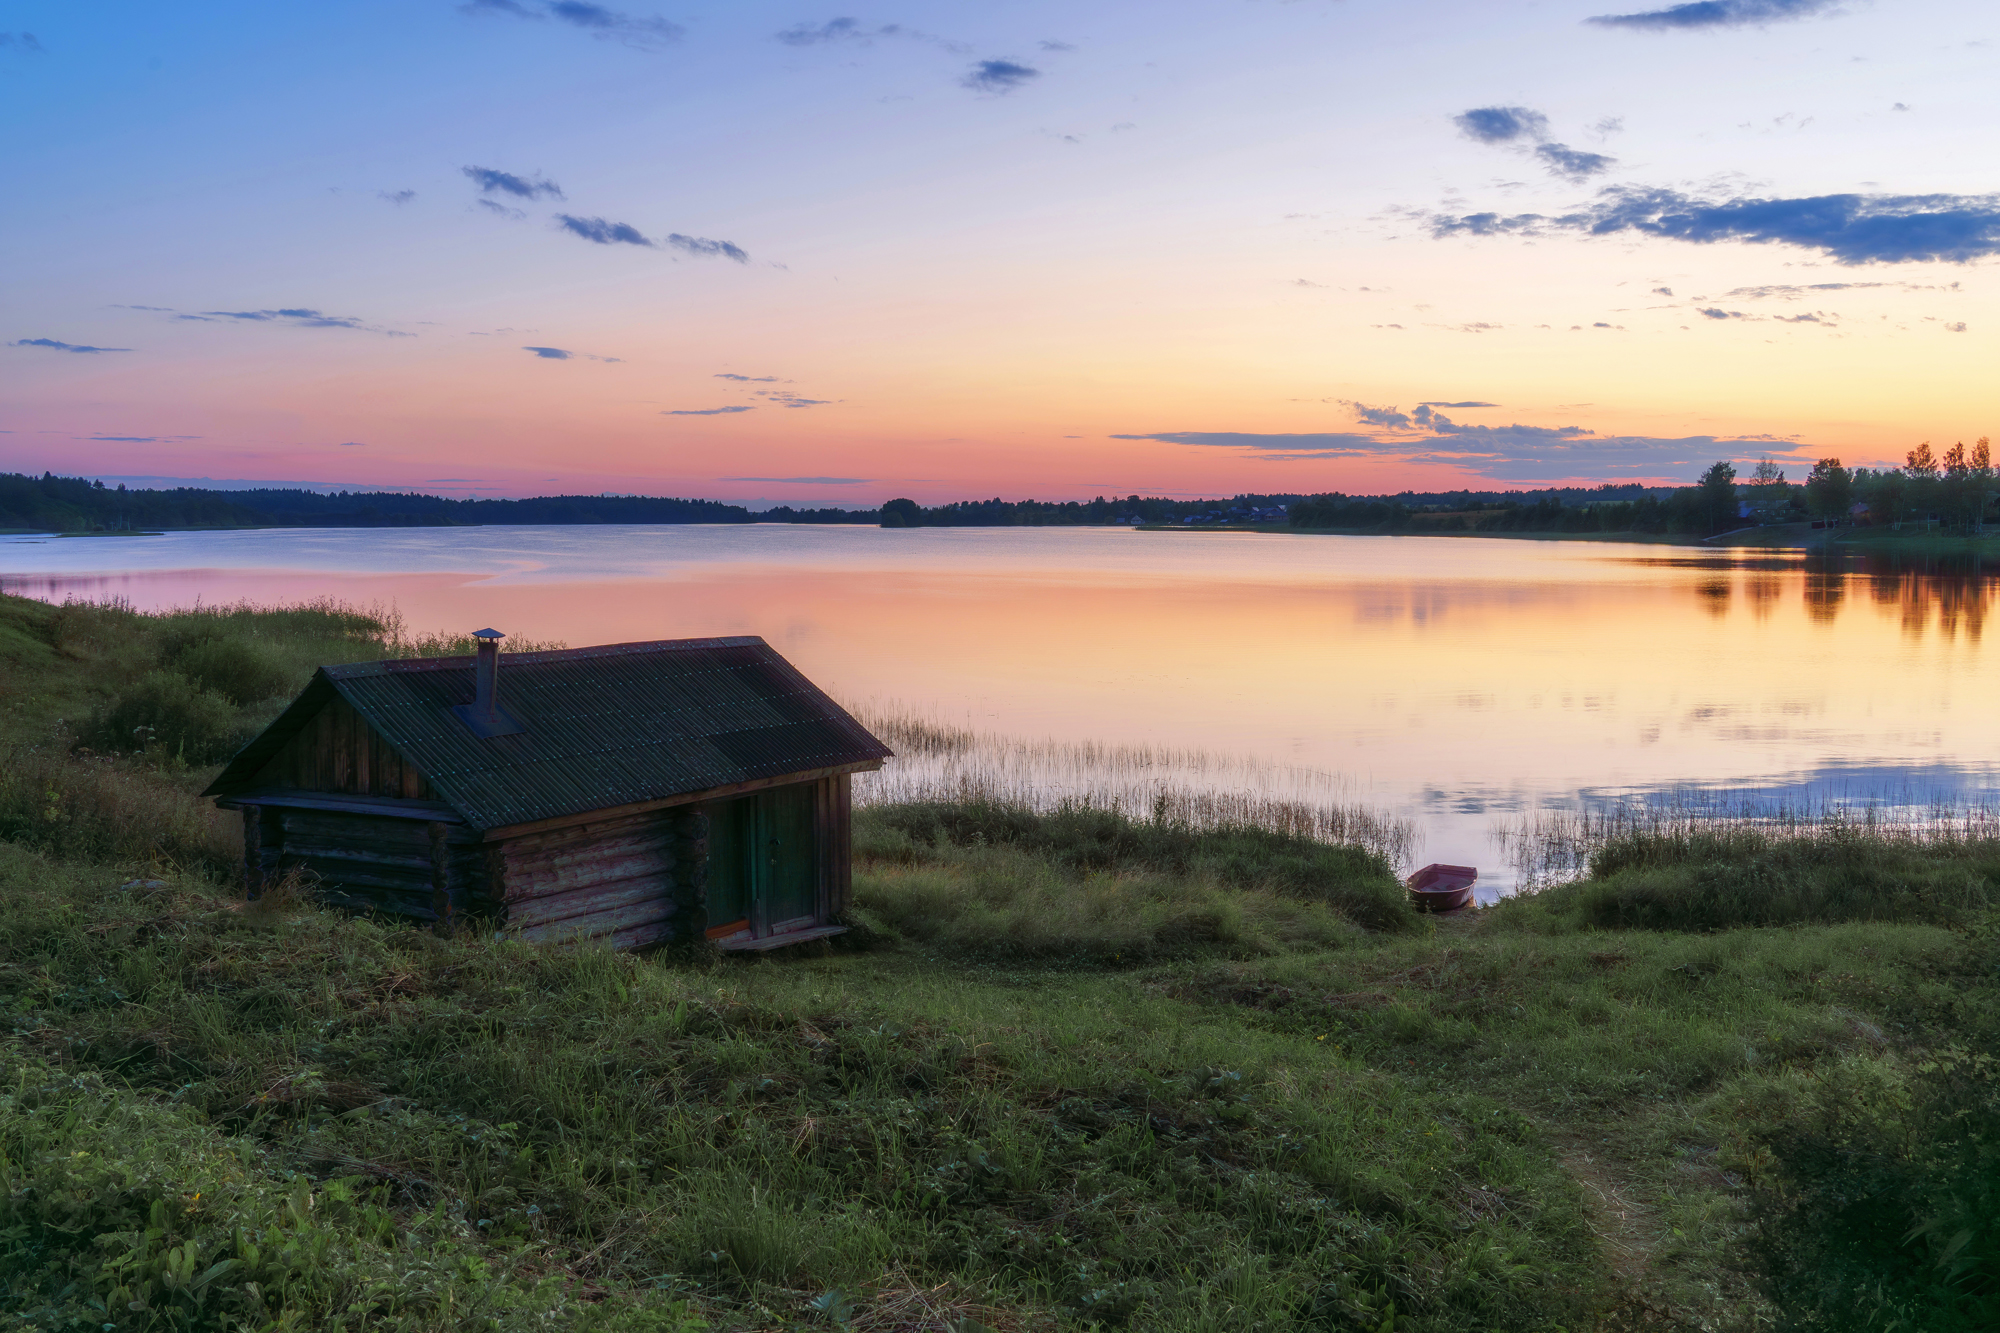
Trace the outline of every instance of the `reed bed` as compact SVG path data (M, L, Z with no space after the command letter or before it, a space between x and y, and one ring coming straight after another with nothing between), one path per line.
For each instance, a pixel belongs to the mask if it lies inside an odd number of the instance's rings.
M1418 838L1415 822L1356 801L1355 783L1343 774L1193 747L1113 744L1101 741L1014 737L955 725L910 707L893 705L856 708L858 718L898 753L880 772L857 776L853 793L858 806L960 801L1008 806L1044 813L1074 810L1108 810L1133 820L1203 830L1251 828L1328 843L1361 846L1401 868L1409 865Z
M1638 842L1666 848L1747 833L1765 840L1863 834L1885 841L1927 845L1984 841L2000 838L2000 807L1992 799L1970 800L1942 794L1910 792L1863 799L1835 795L1785 800L1742 790L1687 786L1649 795L1586 800L1574 806L1538 809L1494 823L1491 835L1516 874L1517 892L1529 892L1579 879L1591 873L1594 858L1610 844Z

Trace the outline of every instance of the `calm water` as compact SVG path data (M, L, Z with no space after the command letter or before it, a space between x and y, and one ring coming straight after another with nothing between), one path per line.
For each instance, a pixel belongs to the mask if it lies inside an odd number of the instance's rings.
M900 706L1005 735L1201 747L1346 775L1352 795L1419 819L1423 859L1479 861L1497 887L1494 819L1528 809L1705 787L1792 801L1983 802L2000 766L2000 703L1981 634L1996 582L1981 570L1827 564L1796 555L1586 543L1069 530L917 530L752 526L263 531L87 539L0 538L0 588L39 597L124 598L140 608L323 596L400 608L414 630L483 628L573 644L752 632L765 637L838 697L857 705Z

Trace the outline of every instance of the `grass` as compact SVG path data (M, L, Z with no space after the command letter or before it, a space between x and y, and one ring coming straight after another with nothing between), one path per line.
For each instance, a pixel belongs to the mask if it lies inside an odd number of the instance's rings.
M807 956L688 963L343 917L281 893L237 902L189 790L210 771L161 752L81 753L73 727L151 670L180 671L172 619L0 603L10 763L0 861L0 1319L34 1329L805 1330L1287 1331L1985 1329L2000 1315L2000 942L1994 845L1968 826L1921 831L1658 821L1608 827L1542 892L1462 919L1410 918L1381 851L1286 826L1081 802L879 801L856 816L857 947ZM328 606L310 616L236 611L232 629L297 679L314 654L385 652L404 634ZM1152 758L1183 784L1224 778L1224 761ZM1010 762L943 734L968 767ZM275 703L227 704L244 727Z

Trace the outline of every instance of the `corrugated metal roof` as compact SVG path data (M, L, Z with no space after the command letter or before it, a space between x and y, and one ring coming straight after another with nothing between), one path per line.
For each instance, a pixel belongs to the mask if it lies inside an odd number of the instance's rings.
M879 761L893 753L758 637L740 637L610 645L569 650L503 655L499 668L499 705L525 728L520 734L480 738L450 710L474 699L474 657L398 660L323 667L294 705L237 756L205 794L226 796L247 789L259 768L336 692L427 777L434 791L476 827L491 828L579 814L792 773Z

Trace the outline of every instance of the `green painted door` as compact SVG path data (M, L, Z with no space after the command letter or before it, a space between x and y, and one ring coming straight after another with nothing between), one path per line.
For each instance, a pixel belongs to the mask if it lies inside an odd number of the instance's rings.
M757 901L752 914L753 928L760 937L817 924L817 890L814 847L814 787L809 784L772 789L756 795L759 872L754 891Z
M818 923L818 894L813 785L805 784L765 791L721 804L711 811L708 916L711 937L724 936L746 927L755 939Z

